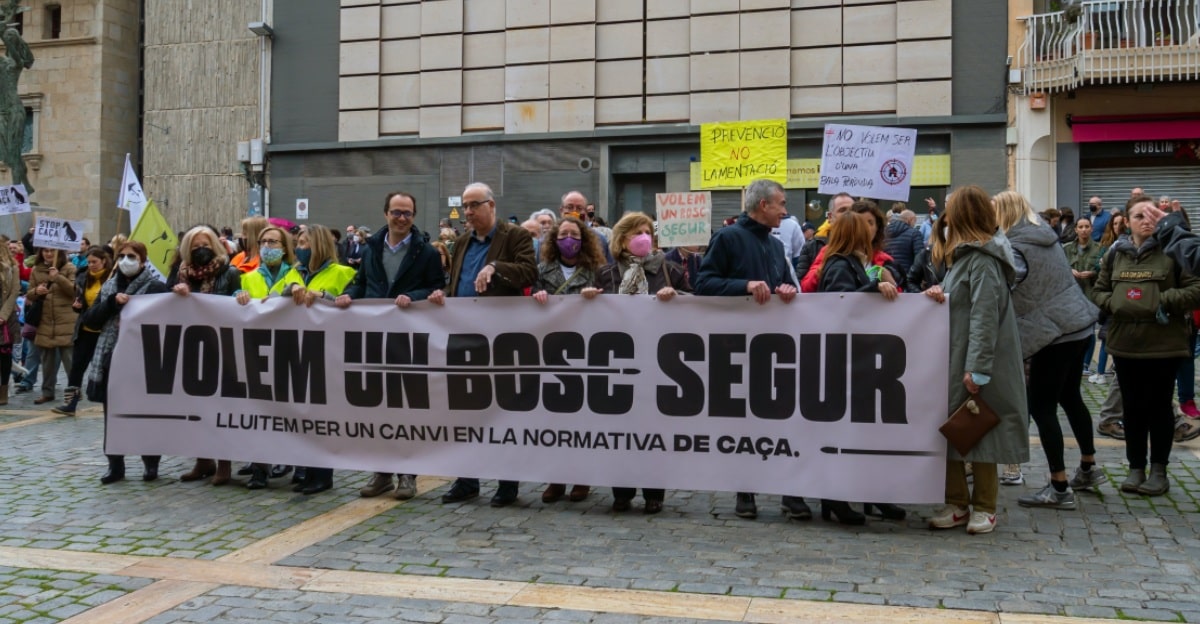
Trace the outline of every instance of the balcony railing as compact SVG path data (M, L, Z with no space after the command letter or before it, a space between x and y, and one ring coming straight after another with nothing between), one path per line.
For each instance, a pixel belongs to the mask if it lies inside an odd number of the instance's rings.
M1200 0L1086 0L1064 11L1033 15L1025 18L1025 39L1019 50L1018 65L1022 70L1022 82L1026 91L1053 91L1070 90L1086 84L1124 83L1200 79Z

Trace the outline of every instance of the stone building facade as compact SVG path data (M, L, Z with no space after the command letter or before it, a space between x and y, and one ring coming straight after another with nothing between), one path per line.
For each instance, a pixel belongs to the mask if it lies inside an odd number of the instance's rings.
M824 123L858 123L918 128L917 153L929 167L910 200L941 196L951 184L972 182L998 192L1005 187L1006 63L1007 7L1002 3L970 3L947 0L434 0L419 2L399 0L295 0L274 6L270 167L272 214L292 218L296 199L308 199L312 219L339 227L349 222L379 226L382 196L400 187L418 196L419 226L426 230L451 212L450 204L468 181L485 181L496 189L500 214L524 218L534 209L556 206L564 190L581 188L610 221L629 210L652 210L654 193L694 188L691 171L699 157L699 123L783 117L789 121L789 166L818 158ZM824 201L812 183L789 184L789 205ZM716 218L738 211L738 191L715 192Z
M135 0L25 0L30 10L21 14L21 29L36 59L32 68L23 73L18 88L31 117L25 157L31 183L37 188L32 200L44 207L40 212L73 219L86 219L92 223L91 233L106 237L116 232L118 215L115 206L126 152L137 154L138 94L139 1ZM10 233L13 227L12 219L0 224L0 231Z

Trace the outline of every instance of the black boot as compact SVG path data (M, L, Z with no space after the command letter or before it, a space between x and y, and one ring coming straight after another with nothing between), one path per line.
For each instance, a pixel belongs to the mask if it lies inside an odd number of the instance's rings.
M880 517L887 520L904 520L906 516L906 510L897 505L886 503L863 503L864 515Z
M101 484L106 485L120 481L125 479L125 473L124 456L120 455L107 455L108 463L108 470L100 479Z
M314 468L310 467L307 471L308 475L307 484L300 492L305 495L310 495L326 491L332 488L333 469L327 468Z
M822 499L821 504L821 513L822 519L827 521L831 520L831 516L835 518L838 523L848 525L864 525L866 522L866 516L853 510L847 502Z
M252 465L251 476L246 485L247 489L255 490L267 488L268 483L268 475L269 469L268 465L256 463Z
M142 477L143 481L149 482L158 479L158 470L161 458L161 456L142 456L142 460L144 467L144 471Z

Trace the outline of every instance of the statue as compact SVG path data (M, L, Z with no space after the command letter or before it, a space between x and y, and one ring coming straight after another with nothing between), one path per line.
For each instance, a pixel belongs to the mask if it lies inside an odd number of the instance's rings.
M29 47L11 23L17 14L29 9L19 6L19 0L8 0L0 9L0 19L4 29L0 37L6 48L6 58L0 58L0 159L12 169L12 184L23 184L30 195L35 190L27 178L26 168L22 155L26 118L25 108L18 93L18 84L21 72L33 66L34 58Z

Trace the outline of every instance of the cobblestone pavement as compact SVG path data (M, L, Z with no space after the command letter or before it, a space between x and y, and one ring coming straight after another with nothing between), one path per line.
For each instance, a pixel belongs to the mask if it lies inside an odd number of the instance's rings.
M914 506L905 522L870 521L865 527L845 527L821 521L787 522L780 515L777 496L760 496L758 521L735 518L732 493L670 491L662 514L612 513L609 489L596 489L584 503L540 503L541 484L523 484L519 504L499 511L486 505L494 484L484 483L484 496L461 505L441 505L439 487L403 503L357 499L367 474L338 472L333 490L310 498L294 494L280 482L263 491L177 482L189 460L164 457L159 481L143 483L138 458L128 458L128 481L101 488L103 424L96 408L82 405L79 418L55 417L19 394L0 417L0 622L445 622L449 624L531 621L626 622L692 621L663 616L767 622L792 618L762 614L779 605L839 621L885 621L892 616L923 621L953 616L957 621L1050 621L1020 614L1200 622L1200 590L1197 585L1200 443L1175 446L1169 495L1155 499L1121 494L1115 487L1126 475L1121 443L1099 437L1098 461L1111 480L1097 493L1080 493L1074 512L1020 508L1015 498L1045 484L1045 462L1036 443L1024 486L1002 487L998 528L989 536L925 530L932 507ZM1096 415L1106 387L1084 383L1085 397ZM562 600L527 598L539 591L557 591ZM660 608L656 601L696 606ZM1068 447L1069 465L1078 452Z

